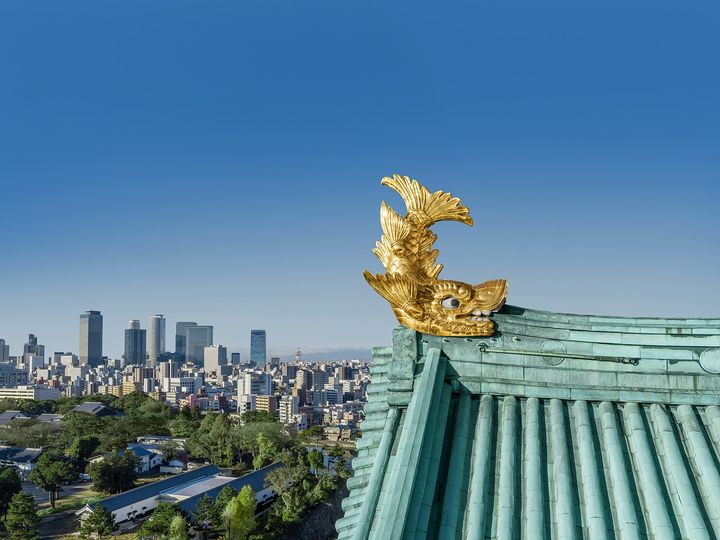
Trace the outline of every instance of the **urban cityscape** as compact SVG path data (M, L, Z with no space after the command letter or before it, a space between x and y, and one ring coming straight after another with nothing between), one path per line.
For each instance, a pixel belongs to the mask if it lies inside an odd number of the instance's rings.
M103 356L103 317L101 311L89 310L79 316L79 352L47 352L34 334L30 334L20 353L11 356L10 345L0 338L0 398L42 400L89 396L99 394L122 397L133 392L142 392L176 409L186 407L209 411L241 414L250 410L278 414L281 423L294 425L301 430L313 425L326 425L337 429L337 439L350 440L357 426L369 378L366 361L307 362L302 360L302 352L298 350L293 362L281 362L279 357L267 357L267 335L265 330L251 330L249 337L250 358L242 358L239 352L228 353L227 347L214 343L213 326L184 321L175 323L174 350L169 351L166 345L166 318L162 315L151 315L144 329L140 320L131 320L124 332L125 354L115 359Z
M249 358L215 342L212 325L180 320L168 336L164 314L150 315L144 328L141 320L130 320L124 332L124 353L119 359L103 355L104 318L100 310L89 310L79 315L79 350L50 352L33 333L16 353L5 339L0 339L0 426L7 428L0 433L0 464L17 471L23 486L42 506L51 505L44 520L71 533L95 511L91 497L77 498L61 507L54 504L79 483L92 480L92 464L99 461L110 462L107 451L133 456L134 477L142 478L145 492L153 486L157 502L131 514L107 504L113 515L107 530L134 529L151 518L170 477L174 486L181 479L199 484L193 500L197 504L202 494L218 495L217 485L246 479L237 486L254 485L259 504L271 502L279 495L264 484L277 456L250 456L258 470L251 479L242 475L244 446L220 459L204 452L202 444L192 438L198 434L170 422L154 432L138 433L105 444L102 437L76 436L61 456L55 443L48 443L48 433L60 434L62 425L79 421L70 419L78 415L96 419L130 415L129 402L156 402L168 419L182 415L198 418L221 416L230 424L280 427L287 447L287 437L298 438L308 451L320 452L321 464L346 467L353 454L370 378L368 361L353 359L320 362L303 360L300 349L288 362L268 355L268 336L264 329L249 330ZM86 444L86 453L53 488L38 479L41 472L58 463L68 463L73 445ZM34 447L14 446L7 443L23 441L23 434L50 445ZM96 480L97 493L115 493L125 489L100 487ZM184 499L182 506L191 516L197 507ZM49 430L38 438L30 436L31 430L43 430L44 425ZM199 531L210 539L224 527L218 524L217 532ZM64 508L64 513L55 514L55 508ZM133 480L122 488L133 488Z

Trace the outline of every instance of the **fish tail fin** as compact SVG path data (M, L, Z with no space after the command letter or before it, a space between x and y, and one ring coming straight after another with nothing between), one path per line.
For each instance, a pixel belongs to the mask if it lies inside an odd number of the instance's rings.
M387 186L396 191L403 199L407 207L409 217L419 225L427 227L439 221L447 220L460 222L469 225L473 225L473 220L469 213L469 209L461 204L461 200L449 193L439 191L431 193L423 186L408 177L396 174L391 177L384 177L381 181L382 185Z

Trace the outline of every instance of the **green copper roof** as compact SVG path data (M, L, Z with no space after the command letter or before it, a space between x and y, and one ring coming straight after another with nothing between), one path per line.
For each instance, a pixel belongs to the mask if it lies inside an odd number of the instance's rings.
M419 334L401 327L394 332L393 347L375 349L370 394L348 498L342 503L345 514L336 524L339 538L669 538L714 538L720 536L720 366L720 320L641 319L553 314L509 307L496 316L499 332L492 338L441 338Z

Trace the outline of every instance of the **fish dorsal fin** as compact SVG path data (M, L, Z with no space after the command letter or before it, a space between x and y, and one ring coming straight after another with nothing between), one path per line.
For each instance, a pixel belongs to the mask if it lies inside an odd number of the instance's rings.
M382 184L396 191L403 199L407 207L407 218L415 222L418 227L428 227L436 222L445 220L456 221L469 225L473 225L473 220L467 207L462 205L460 199L442 191L431 193L423 186L408 177L396 174L392 177L385 177L381 180Z
M381 224L383 232L381 239L376 243L376 247L373 251L385 268L387 272L399 272L402 261L398 249L409 235L411 230L410 223L405 220L387 204L384 201L381 206Z

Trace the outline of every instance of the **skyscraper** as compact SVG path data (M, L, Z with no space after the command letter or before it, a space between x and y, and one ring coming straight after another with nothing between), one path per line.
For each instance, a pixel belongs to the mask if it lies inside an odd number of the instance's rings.
M88 311L80 315L80 347L79 356L81 365L88 364L92 366L99 366L102 362L103 321L103 317L100 311Z
M188 328L197 326L197 322L177 322L176 325L175 348L175 357L177 361L185 362L186 356L186 348L187 330Z
M149 317L148 332L148 342L147 346L148 358L148 364L152 366L156 365L158 356L165 353L166 320L163 315L159 314Z
M202 366L204 362L204 348L213 345L213 326L198 326L196 325L187 327L186 342L186 362L192 363L197 366Z
M6 343L4 339L0 339L0 362L5 362L9 361L9 345L6 345Z
M141 365L145 363L146 357L146 330L141 329L139 320L130 320L128 329L125 330L125 352L124 356L126 365L130 364Z
M252 365L264 368L266 363L266 330L251 330L250 359Z

